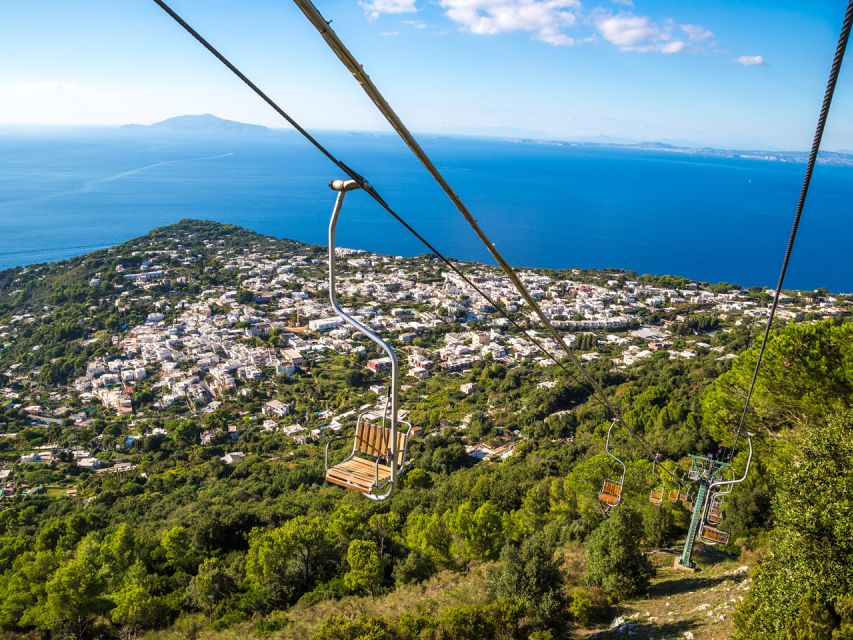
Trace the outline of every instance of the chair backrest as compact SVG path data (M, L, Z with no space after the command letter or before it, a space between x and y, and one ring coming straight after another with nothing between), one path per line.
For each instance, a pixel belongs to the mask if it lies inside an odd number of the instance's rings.
M363 419L357 426L355 441L355 450L359 453L373 457L380 457L387 456L391 446L391 429ZM406 442L406 433L397 430L397 464L398 468L402 466L404 461L404 449Z
M605 491L614 495L620 495L621 491L621 486L617 483L607 480L603 484Z

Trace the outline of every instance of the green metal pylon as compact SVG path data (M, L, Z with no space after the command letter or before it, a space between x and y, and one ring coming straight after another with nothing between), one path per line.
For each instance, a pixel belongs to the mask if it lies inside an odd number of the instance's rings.
M692 551L697 533L701 524L704 512L704 507L708 486L707 480L703 478L698 485L691 521L684 547L681 555L678 564L684 567L693 569L696 565L691 559Z

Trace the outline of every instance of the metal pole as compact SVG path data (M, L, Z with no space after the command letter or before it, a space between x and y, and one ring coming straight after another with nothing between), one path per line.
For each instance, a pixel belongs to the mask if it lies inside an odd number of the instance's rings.
M392 369L390 394L391 400L391 440L390 447L391 455L390 466L391 470L390 481L392 485L396 481L397 467L397 433L399 366L396 351L373 331L354 318L341 307L336 297L336 279L335 268L336 264L335 247L336 226L346 192L360 187L354 180L335 180L330 183L330 188L338 192L328 230L329 274L329 296L331 305L337 314L347 323L366 336L386 352L391 362Z
M682 567L692 569L696 566L691 557L696 536L704 515L704 509L708 486L707 480L703 478L699 482L690 525L684 547L680 558L676 564Z

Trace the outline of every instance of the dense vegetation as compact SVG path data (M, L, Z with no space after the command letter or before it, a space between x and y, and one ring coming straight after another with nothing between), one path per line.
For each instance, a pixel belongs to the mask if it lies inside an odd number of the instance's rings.
M433 609L416 603L402 616L329 616L312 632L315 640L546 639L569 637L574 626L608 621L617 602L645 593L654 574L646 551L672 544L685 532L689 514L681 504L649 505L647 495L656 482L646 452L622 432L613 444L628 464L625 503L605 519L597 497L602 478L615 472L602 447L608 423L603 409L557 367L484 363L462 376L436 376L405 396L413 422L430 434L413 442L411 463L400 491L388 502L376 503L323 484L322 447L310 444L294 447L278 436L262 434L249 418L259 407L250 397L203 417L153 416L146 427L165 429L132 445L135 473L94 475L61 460L52 468L25 466L20 473L32 484L75 478L79 498L61 501L42 494L3 502L0 514L0 627L10 633L49 633L53 637L131 637L150 629L174 628L187 637L240 625L256 634L289 638L289 609L358 594L374 598L446 574L482 575L482 601ZM725 506L726 523L741 546L761 553L754 584L737 617L742 638L842 639L853 633L853 470L853 412L853 324L838 321L787 326L773 333L746 428L757 435L754 471ZM757 355L751 348L730 364L710 356L682 362L659 354L626 371L610 372L604 362L593 366L628 423L675 465L694 452L714 453L728 441ZM39 385L58 384L80 369L94 349L109 349L109 336L128 316L115 317L113 300L64 279L58 268L45 285L29 280L16 292L7 271L3 313L12 313L23 304L56 305L52 320L20 333L4 359L40 367ZM100 415L87 434L62 426L28 428L21 414L3 408L0 420L15 437L0 444L8 456L34 443L101 442L111 457L131 427L125 419ZM280 394L302 412L318 402L335 402L371 380L349 377L352 361L330 359L310 377L281 382ZM474 463L464 446L513 430L523 437L508 460ZM240 423L246 460L227 466L221 459L226 444L200 445L202 429ZM74 283L96 271L110 281L109 262L101 252L76 262ZM223 276L204 258L192 266L199 280L186 285L194 291ZM707 337L715 344L746 344L743 329ZM684 324L693 332L715 331L720 325L695 318ZM70 340L95 341L68 354L63 347ZM470 396L458 392L461 381L478 385ZM549 389L538 385L545 373L558 382ZM734 543L724 551L735 557L741 551ZM197 240L209 232L202 226L194 230ZM469 416L467 430L452 428ZM743 469L743 452L734 465Z

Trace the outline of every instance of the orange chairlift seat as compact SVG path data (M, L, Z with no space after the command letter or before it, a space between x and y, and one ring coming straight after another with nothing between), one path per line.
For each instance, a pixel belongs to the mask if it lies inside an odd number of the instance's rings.
M659 456L657 454L654 459L652 473L658 477L661 481L661 484L652 489L649 496L649 502L659 507L663 503L664 497L666 494L666 480L658 473L656 473L657 465Z
M398 476L406 462L406 450L412 425L398 420L399 365L396 351L373 331L344 311L337 300L335 272L336 268L335 241L336 226L346 191L358 189L358 184L351 180L335 180L329 186L338 193L328 228L329 246L329 295L331 304L337 315L384 350L391 362L391 380L381 422L378 423L364 412L358 417L352 450L341 462L330 466L329 455L331 444L352 436L339 436L328 441L325 450L325 478L329 483L357 491L374 500L385 500L391 496L398 480ZM408 426L405 432L398 430L400 424Z
M605 450L607 454L617 462L622 469L620 479L617 481L610 479L605 479L599 494L599 498L606 511L619 505L621 501L626 471L626 465L610 451L610 443L611 433L616 423L615 419L609 427L607 437Z
M729 543L730 539L730 533L707 524L703 523L699 532L699 538L702 543L709 545L723 544L724 545Z
M722 521L722 496L716 495L712 498L706 518L706 520L709 524L716 525L720 524Z

